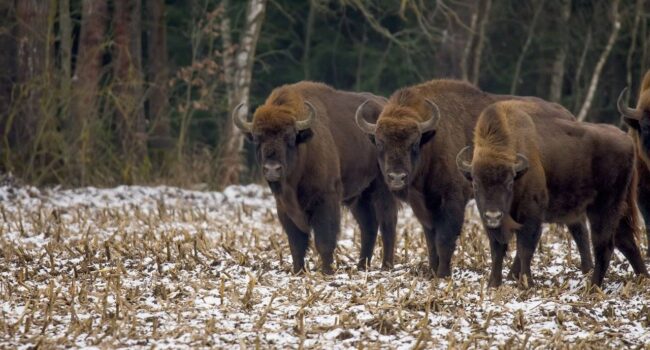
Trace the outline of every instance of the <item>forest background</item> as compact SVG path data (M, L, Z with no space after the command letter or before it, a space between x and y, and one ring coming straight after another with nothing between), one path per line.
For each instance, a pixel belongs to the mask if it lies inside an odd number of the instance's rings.
M46 0L4 0L0 4L0 171L36 185L109 186L120 184L163 184L215 189L234 183L256 181L259 177L252 152L230 120L230 110L243 101L254 110L276 86L306 79L324 82L340 89L371 92L387 96L398 88L436 78L454 78L466 80L489 92L537 96L563 104L581 120L621 124L614 102L625 85L637 92L642 75L650 66L650 6L644 0L391 0Z

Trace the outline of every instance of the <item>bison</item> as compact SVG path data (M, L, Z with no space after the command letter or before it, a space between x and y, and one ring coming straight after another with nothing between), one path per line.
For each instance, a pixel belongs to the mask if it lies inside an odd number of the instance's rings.
M315 245L321 260L321 271L328 274L332 273L333 256L340 227L341 203L348 205L360 228L361 234L361 255L358 266L363 269L370 263L379 226L383 244L383 268L393 267L394 246L397 217L397 203L382 179L376 160L376 151L366 136L355 125L354 116L357 105L368 99L372 101L370 111L379 109L386 100L371 94L339 91L321 83L300 82L275 88L262 106L257 108L251 123L239 113L242 104L233 110L234 123L254 145L256 156L266 180L276 200L278 218L288 238L293 261L293 272L298 273L304 271L304 260L309 240L309 233L313 228Z
M472 132L480 112L489 105L500 100L516 98L546 105L552 111L566 111L560 106L532 97L518 97L489 94L465 82L444 79L431 81L396 91L382 109L376 123L369 122L367 116L377 114L368 108L370 102L359 105L355 118L359 127L370 136L377 149L378 161L385 180L392 192L399 198L409 203L415 215L422 225L427 244L430 269L439 277L446 277L451 275L451 260L463 223L465 205L472 195L470 183L457 171L455 159L459 151L472 140ZM584 225L572 225L570 229L580 249L583 265L590 269L591 258L587 241L588 233ZM548 113L559 118L574 118L563 113Z
M514 261L511 274L532 283L531 261L540 236L542 222L553 222L576 225L587 215L591 228L591 237L595 258L595 267L591 280L592 285L601 286L615 246L626 256L636 274L648 275L635 239L637 219L636 210L636 193L635 154L633 141L618 129L610 125L582 123L573 120L540 118L545 112L539 105L524 101L502 101L489 106L481 114L475 128L472 157L466 160L471 147L465 147L457 156L457 166L472 183L477 205L490 242L492 263L489 285L494 287L501 284L502 263L511 235L516 231L518 259Z
M618 109L626 123L630 128L629 132L635 143L637 152L637 175L639 179L638 198L638 202L640 210L645 222L645 227L648 245L647 250L647 255L650 256L650 70L645 73L641 87L636 108L630 108L624 103L627 87L622 91L617 102Z

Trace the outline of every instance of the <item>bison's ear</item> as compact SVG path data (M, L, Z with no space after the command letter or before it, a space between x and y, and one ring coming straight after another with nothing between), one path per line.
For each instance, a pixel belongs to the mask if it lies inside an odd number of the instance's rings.
M427 143L428 142L432 140L435 135L436 131L435 129L433 130L427 131L421 134L420 147L421 147Z
M640 130L640 125L639 120L634 119L630 118L623 117L624 122L630 127L635 130L638 131Z
M514 177L515 180L519 179L522 176L526 173L529 167L529 162L527 157L519 153L517 153L517 160L513 168L515 174Z
M306 142L313 136L313 132L311 128L301 130L297 132L296 139L296 144L298 144Z

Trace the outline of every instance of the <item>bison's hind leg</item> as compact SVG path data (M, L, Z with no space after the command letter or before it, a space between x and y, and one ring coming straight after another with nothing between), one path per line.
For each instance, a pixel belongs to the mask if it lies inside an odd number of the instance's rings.
M647 237L646 244L647 244L646 251L647 256L650 257L650 191L644 190L639 189L638 201L638 205L644 220L645 225L646 239Z
M341 212L340 205L340 200L338 196L334 195L325 195L315 204L310 219L310 223L314 231L314 239L316 250L318 251L321 261L321 271L325 274L333 274L334 251L336 247L337 238L340 231Z
M627 217L623 217L620 221L616 235L614 240L616 248L618 248L624 255L630 263L635 273L648 276L648 273L642 258L641 253L634 236L634 229Z
M610 262L614 247L614 234L617 227L617 222L621 217L613 214L617 210L599 210L591 209L588 214L591 230L591 239L593 248L595 265L590 284L601 287Z
M278 216L280 221L288 238L293 264L293 272L297 274L304 272L305 268L304 263L305 256L308 248L309 240L309 233L300 230L286 214L278 212Z
M569 231L573 238L576 243L580 255L581 261L581 271L586 274L594 268L593 259L591 252L589 244L589 233L587 229L586 222L586 218L581 221L582 222L567 225Z

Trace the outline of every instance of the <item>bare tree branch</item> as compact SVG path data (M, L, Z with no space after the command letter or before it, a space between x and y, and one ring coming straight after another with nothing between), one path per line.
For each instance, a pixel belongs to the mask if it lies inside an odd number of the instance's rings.
M619 15L618 7L620 0L612 0L612 8L611 12L613 25L607 44L601 54L594 70L588 90L583 104L577 117L579 121L584 121L586 118L592 103L601 73L605 63L618 37L621 26L620 13Z

